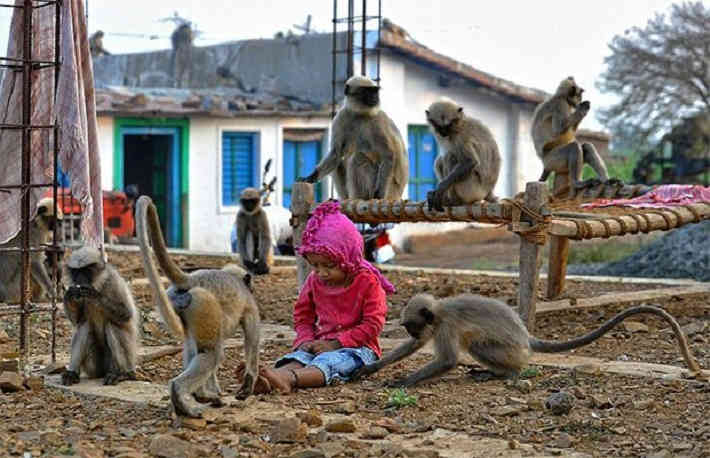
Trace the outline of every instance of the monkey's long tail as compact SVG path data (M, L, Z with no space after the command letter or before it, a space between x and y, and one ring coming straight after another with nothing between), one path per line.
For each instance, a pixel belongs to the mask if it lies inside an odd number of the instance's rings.
M686 364L692 372L699 373L701 368L691 353L687 341L686 337L675 319L665 311L660 308L653 306L637 306L629 308L618 314L603 324L595 330L585 335L563 342L541 340L534 337L530 337L530 345L533 351L544 353L554 353L566 351L584 346L596 340L605 334L627 318L633 315L646 313L656 315L660 317L670 324L676 337Z
M163 241L156 210L150 198L142 195L137 201L136 222L136 230L140 247L142 262L148 278L152 286L160 312L172 334L176 337L183 338L185 334L181 319L175 312L170 302L164 287L161 282L157 268L151 257L151 247L149 241L149 226L156 254L162 267L173 283L180 284L170 275L177 273L175 277L185 282L188 276L177 267L169 257ZM161 254L168 262L161 261ZM174 272L169 272L172 266ZM147 219L150 214L150 220Z

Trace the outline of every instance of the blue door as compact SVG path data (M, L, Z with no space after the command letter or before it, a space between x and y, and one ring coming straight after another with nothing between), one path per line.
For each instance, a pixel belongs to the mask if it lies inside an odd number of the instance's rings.
M181 188L181 170L180 129L176 127L120 127L120 147L123 167L122 182L116 183L120 190L131 184L137 185L140 193L151 197L156 207L167 246L181 247L182 235Z
M258 166L259 137L257 133L239 132L222 132L222 191L222 206L238 206L241 192L248 187L260 188Z
M434 136L427 126L423 126L409 125L408 130L409 180L409 185L408 196L409 200L418 201L426 200L427 192L433 190L437 184L437 180L434 171L434 162L438 153L438 146Z
M300 141L284 140L283 151L283 192L282 205L286 208L290 208L291 200L292 185L297 177L304 177L312 173L321 158L321 141L317 140L309 141ZM315 201L321 201L321 183L317 183L315 189Z

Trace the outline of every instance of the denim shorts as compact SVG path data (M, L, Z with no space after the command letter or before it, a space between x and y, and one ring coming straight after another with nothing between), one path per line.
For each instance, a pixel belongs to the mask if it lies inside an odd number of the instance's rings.
M275 364L277 368L290 362L295 361L299 362L305 366L312 366L316 367L322 371L325 377L326 384L330 384L332 380L348 381L353 373L364 365L374 363L378 359L375 353L370 349L366 347L361 347L357 348L343 348L330 352L326 352L316 355L305 351L299 350L289 353L278 359Z

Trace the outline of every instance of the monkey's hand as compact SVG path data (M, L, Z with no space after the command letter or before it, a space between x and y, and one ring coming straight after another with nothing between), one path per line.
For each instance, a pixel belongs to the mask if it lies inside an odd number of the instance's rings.
M79 373L70 370L66 370L66 371L62 373L61 382L62 380L62 385L68 386L69 385L78 384L80 380L80 378Z
M590 110L590 102L588 101L584 101L580 103L577 109L577 111L583 112L581 113L584 115L586 115Z
M304 178L305 177L300 177L296 179L296 182L301 182L310 183L312 184L316 182L318 177L318 172L319 171L315 170L311 174Z
M445 192L438 189L433 190L427 193L427 200L428 208L431 212L432 209L439 211L444 211L443 205L443 201Z
M248 270L246 271L257 273L255 272L256 270L257 264L254 262L247 260L243 260L244 267Z
M396 379L385 382L385 387L392 388L405 388L411 386L411 382L409 384L406 378L402 378L400 379Z
M369 364L361 367L351 376L351 380L355 381L372 374L378 371L378 368L376 364Z
M253 268L254 273L259 275L268 274L270 270L269 266L267 265L265 261L260 260L258 263L254 264L254 270Z

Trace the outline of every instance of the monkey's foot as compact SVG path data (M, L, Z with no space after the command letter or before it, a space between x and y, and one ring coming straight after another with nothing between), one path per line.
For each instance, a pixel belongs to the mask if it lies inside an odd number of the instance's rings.
M78 372L73 371L69 370L66 370L66 371L62 373L62 385L68 386L69 385L78 384L80 380L80 376Z
M111 372L106 375L104 379L104 385L115 385L122 381L131 380L137 380L135 372L131 371L129 372L123 372L119 373L115 372Z
M484 382L492 380L507 378L504 376L498 375L490 371L473 368L468 373L475 381L480 382Z
M179 415L195 418L202 418L203 412L205 408L195 402L190 394L184 393L179 393L175 383L171 380L169 387L171 397L171 401L176 414Z
M241 361L236 370L236 376L237 380L242 380L242 385L235 398L242 400L245 399L252 394L264 394L272 392L272 387L268 379L260 373L264 370L259 368L259 373L255 381L251 374L246 373L246 365Z
M208 404L212 407L222 407L226 404L222 400L219 394L206 392L200 393L194 393L193 396L198 403L204 404Z

